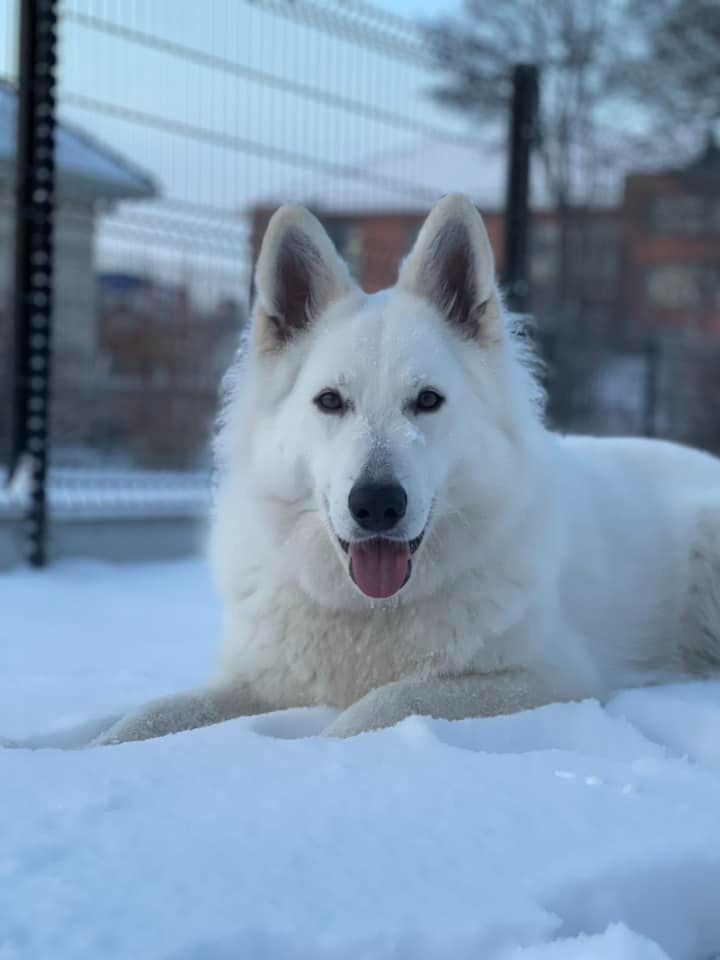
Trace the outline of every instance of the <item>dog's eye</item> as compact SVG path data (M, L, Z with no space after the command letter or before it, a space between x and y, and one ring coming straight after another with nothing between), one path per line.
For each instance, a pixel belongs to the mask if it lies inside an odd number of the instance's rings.
M323 391L314 398L314 402L318 409L325 413L336 414L343 413L345 406L342 396L335 390L323 390Z
M426 389L420 392L416 400L415 407L417 412L432 412L440 408L444 402L445 398L434 390Z

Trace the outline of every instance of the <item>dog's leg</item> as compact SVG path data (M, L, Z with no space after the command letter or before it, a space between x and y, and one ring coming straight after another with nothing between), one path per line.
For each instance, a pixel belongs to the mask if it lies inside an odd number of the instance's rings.
M720 500L716 499L699 507L697 511L690 548L689 569L689 586L685 612L682 623L679 649L682 667L699 674L717 674L720 670Z
M325 736L347 737L366 731L390 726L411 715L422 715L453 720L511 713L544 705L562 698L544 679L537 674L521 670L510 670L491 674L431 678L426 680L401 680L376 688L343 712L324 732Z
M155 738L183 731L216 724L239 716L252 715L279 708L264 702L254 694L250 685L242 682L232 686L211 687L158 699L121 718L92 741L90 745L108 745Z
M73 726L55 730L46 734L37 734L18 739L0 738L0 748L31 750L47 749L70 750L79 749L87 746L116 723L122 719L122 713L108 716L87 720Z

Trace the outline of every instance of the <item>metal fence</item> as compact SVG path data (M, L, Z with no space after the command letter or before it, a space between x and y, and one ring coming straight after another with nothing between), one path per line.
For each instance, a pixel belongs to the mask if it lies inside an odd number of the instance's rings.
M604 435L635 435L664 438L720 453L720 338L715 335L704 335L691 331L656 333L640 338L612 338L587 335L582 337L549 333L541 336L542 352L546 358L546 381L548 393L548 416L551 424L565 432Z
M206 504L210 465L209 442L220 382L247 318L252 265L264 224L279 202L300 201L317 211L363 285L372 290L391 281L431 202L449 190L469 193L483 210L502 269L515 285L517 264L530 263L529 296L546 362L550 420L561 429L658 434L720 448L716 389L720 360L716 336L699 330L703 306L690 295L681 305L687 323L635 326L629 317L639 294L630 272L627 190L618 189L614 204L572 211L559 223L557 213L536 200L528 236L525 218L505 218L508 125L464 119L428 97L434 59L416 22L366 0L168 0L66 0L58 5L57 64L52 92L57 102L54 223L52 372L49 444L51 514L126 512L129 487L134 510L200 513ZM11 444L10 391L18 360L11 341L16 293L11 273L16 189L13 159L18 143L0 143L0 290L0 456L7 461ZM14 136L18 96L20 3L0 0L6 43L0 51L0 117L6 142ZM559 236L570 237L571 257L558 272ZM504 227L509 221L522 224L511 244Z

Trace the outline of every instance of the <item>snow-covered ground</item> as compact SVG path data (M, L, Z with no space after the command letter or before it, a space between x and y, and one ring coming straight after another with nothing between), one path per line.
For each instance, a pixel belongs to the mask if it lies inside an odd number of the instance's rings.
M0 750L0 960L335 960L642 960L708 958L720 953L720 682L619 694L605 709L593 702L554 706L510 717L451 723L413 717L393 729L338 742L313 736L328 720L328 710L300 711L238 721L150 742L91 750ZM141 567L65 564L45 573L20 572L0 577L0 735L27 737L102 716L199 681L211 670L218 632L218 611L200 561Z

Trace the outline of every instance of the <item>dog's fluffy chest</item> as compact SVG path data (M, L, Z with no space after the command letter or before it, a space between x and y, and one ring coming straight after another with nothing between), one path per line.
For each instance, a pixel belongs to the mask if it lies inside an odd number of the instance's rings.
M442 597L427 597L397 605L381 605L369 610L332 610L311 600L301 591L289 584L272 593L243 600L228 613L221 672L251 679L257 688L275 701L279 695L291 705L299 701L346 707L377 686L408 676L425 677L474 671L488 672L502 668L523 656L508 641L507 632L499 629L503 618L511 617L509 610L497 610L497 600L490 603L480 582L469 573L470 584L458 584L456 590L444 591Z

